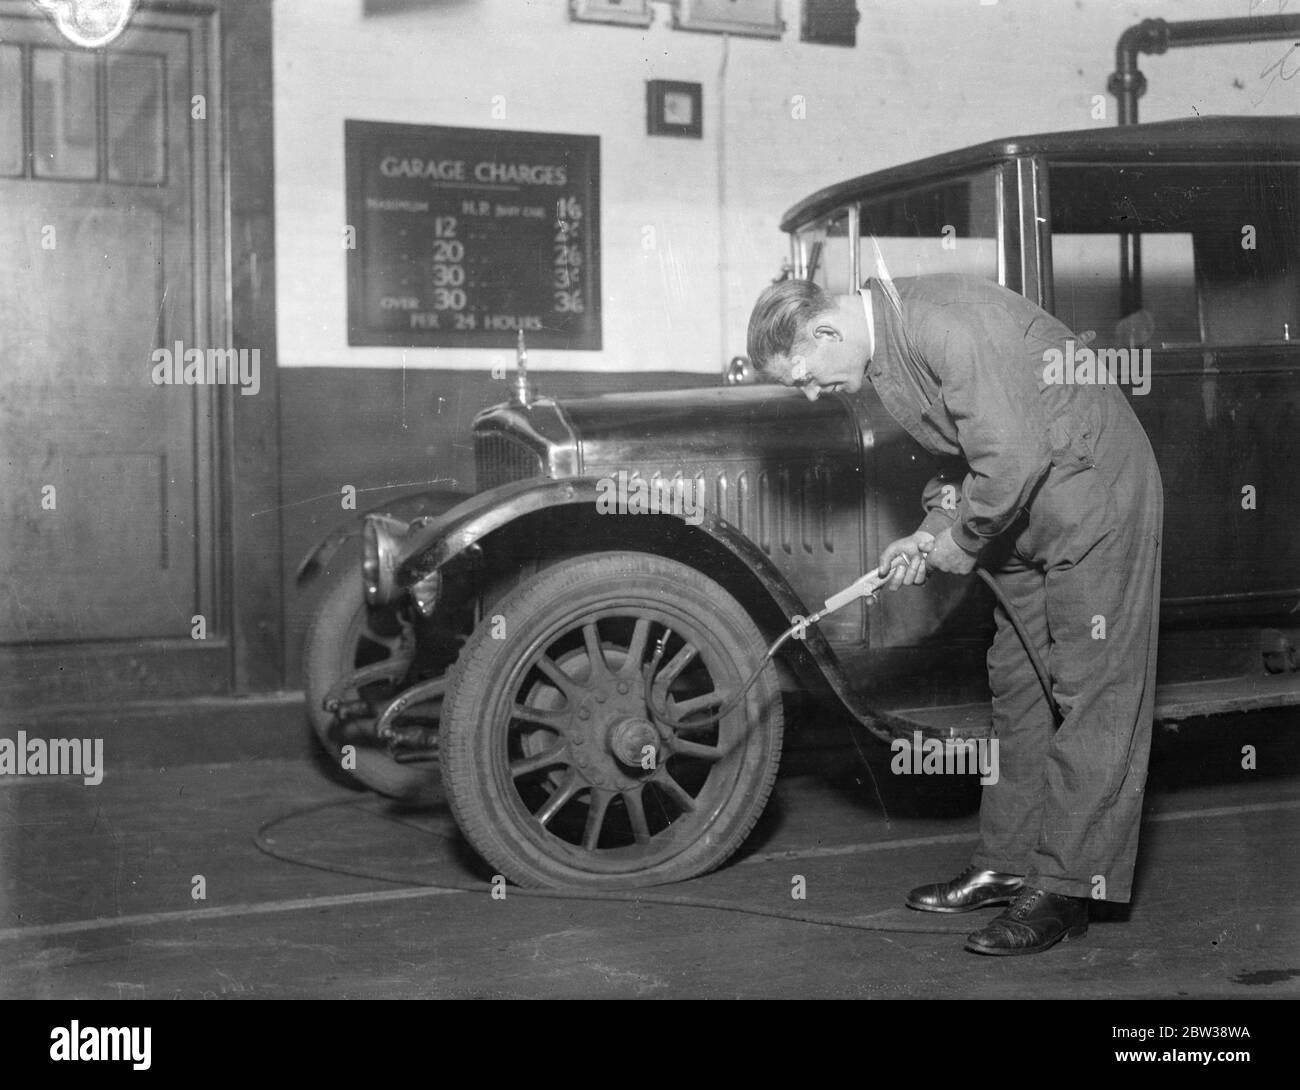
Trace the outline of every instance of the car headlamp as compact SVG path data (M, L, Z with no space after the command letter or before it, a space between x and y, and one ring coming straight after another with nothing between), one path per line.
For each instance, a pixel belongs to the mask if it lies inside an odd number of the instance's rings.
M364 592L367 603L372 606L388 605L397 597L399 589L396 582L397 566L402 544L410 527L408 523L385 515L368 515L365 519L362 534L363 553L362 568Z

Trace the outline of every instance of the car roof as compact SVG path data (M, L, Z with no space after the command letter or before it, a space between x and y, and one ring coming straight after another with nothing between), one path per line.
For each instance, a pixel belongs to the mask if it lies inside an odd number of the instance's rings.
M1233 161L1244 157L1270 159L1300 158L1300 118L1283 116L1214 116L1113 127L1073 130L998 139L862 175L819 190L791 207L782 218L781 229L789 232L854 201L933 178L960 173L1025 156L1043 156L1057 162L1103 162L1111 158L1131 161L1136 156L1149 162L1204 161Z

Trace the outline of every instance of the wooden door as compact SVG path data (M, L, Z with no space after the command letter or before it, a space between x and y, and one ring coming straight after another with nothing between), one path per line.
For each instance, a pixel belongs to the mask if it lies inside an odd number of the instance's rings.
M30 648L55 643L126 640L193 640L197 615L214 656L221 657L215 554L217 525L213 478L219 388L209 385L159 385L154 380L156 348L211 348L220 328L210 303L217 290L210 175L213 155L206 116L206 62L200 23L174 17L139 20L106 50L83 51L65 44L48 21L6 6L0 15L0 493L0 643Z

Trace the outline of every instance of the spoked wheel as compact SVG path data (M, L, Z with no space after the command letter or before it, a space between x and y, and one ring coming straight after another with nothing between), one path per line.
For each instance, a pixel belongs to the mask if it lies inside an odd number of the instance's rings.
M438 796L437 737L445 679L431 678L421 692L426 698L395 719L389 739L378 738L375 724L393 699L416 681L416 630L404 607L371 608L365 604L360 575L356 567L345 567L332 576L307 635L304 652L304 677L308 710L315 733L327 752L356 779L381 794L411 801L427 802ZM336 695L341 703L334 711L325 710L326 695ZM354 769L344 757L343 746L353 746ZM354 677L354 683L340 690L339 681Z
M718 866L739 846L763 810L779 764L783 722L776 670L769 663L741 705L715 724L692 723L716 711L760 664L766 642L740 605L715 582L683 564L641 553L604 553L563 562L547 569L493 606L501 625L482 624L469 639L451 675L443 710L441 761L444 787L461 830L481 854L511 880L526 885L642 886L685 879Z

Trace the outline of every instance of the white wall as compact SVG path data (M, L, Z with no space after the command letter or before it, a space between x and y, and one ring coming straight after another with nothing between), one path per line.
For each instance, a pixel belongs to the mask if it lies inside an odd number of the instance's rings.
M856 49L799 43L799 0L782 0L787 29L780 42L672 30L670 4L655 3L655 23L647 30L569 22L567 0L430 0L427 9L363 19L362 0L279 0L274 9L277 281L280 366L486 368L500 350L350 348L347 336L343 119L596 134L601 137L603 352L530 351L538 369L718 371L731 354L742 350L749 305L788 252L777 222L788 207L809 192L843 178L1000 136L1114 125L1114 101L1105 90L1119 32L1144 17L1188 19L1277 13L1289 0L862 0ZM1300 49L1269 76L1291 42L1181 50L1141 60L1151 86L1140 104L1142 121L1205 114L1294 114L1300 110ZM704 140L645 135L645 81L656 77L700 82L705 90ZM1106 95L1106 120L1092 119L1093 95ZM505 95L506 118L491 116L496 95ZM641 246L645 226L655 227L656 249ZM795 95L803 96L805 117L795 118Z

